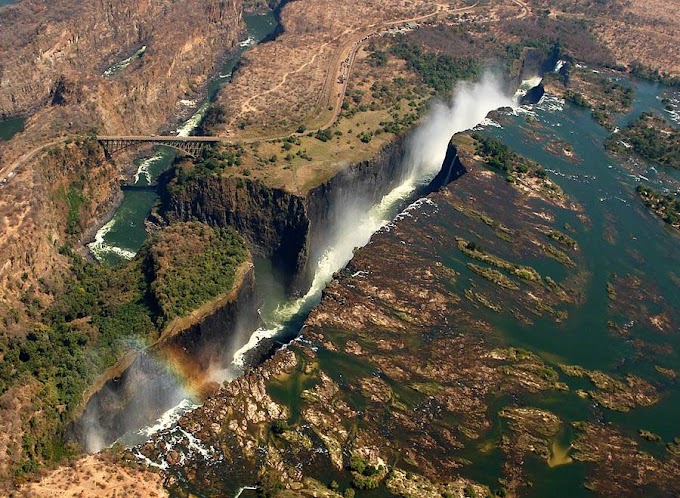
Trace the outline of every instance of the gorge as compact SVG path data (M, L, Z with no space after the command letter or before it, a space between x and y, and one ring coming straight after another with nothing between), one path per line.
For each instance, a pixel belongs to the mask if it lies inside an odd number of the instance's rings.
M0 25L18 39L14 59L7 56L11 36L0 34L0 202L3 262L0 268L0 470L0 495L277 496L673 496L678 493L678 438L672 415L677 412L678 262L677 88L669 65L638 66L631 52L611 51L612 40L624 40L601 23L654 25L660 41L673 31L654 3L633 23L638 2L601 4L528 2L338 2L330 9L308 0L280 4L250 0L189 5L163 1L126 2L107 9L88 1L76 10L65 0L48 12L35 0L0 6ZM96 139L99 135L217 135L221 143L193 156L144 147L109 156Z
M323 289L335 273L348 263L355 249L366 244L374 233L392 220L414 194L422 195L428 192L428 184L444 169L449 181L464 173L455 161L455 149L447 150L450 138L453 134L478 125L493 109L517 105L510 96L505 95L498 80L489 75L475 85L462 85L449 105L440 104L415 132L387 148L374 160L351 167L302 198L267 188L254 182L214 179L177 188L171 180L162 180L165 198L159 210L165 218L179 221L196 219L214 226L231 226L239 231L260 258L271 258L273 278L284 278L279 286L290 289L289 281L302 288L301 297L271 303L272 296L259 296L266 301L261 305L271 312L261 317L265 323L248 337L239 314L247 315L254 304L252 298L237 304L231 320L223 322L223 337L213 336L214 342L207 344L207 350L221 350L220 361L206 361L201 354L203 329L212 327L205 322L196 329L181 333L187 362L195 363L188 371L203 370L206 382L234 380L245 366L255 366L243 359L251 349L259 348L267 358L270 353L273 340L286 342L296 337L307 315L319 301ZM184 378L178 382L176 369L164 371L151 353L151 358L133 363L120 378L110 381L101 393L94 396L76 428L86 448L98 451L103 440L108 445L130 430L130 423L114 423L110 432L103 427L110 426L105 420L146 420L134 429L140 430L162 414L164 419L173 420L187 407L199 401L196 397L185 399ZM172 393L150 398L146 390L149 384L163 386L162 390ZM146 403L135 402L137 386L144 386ZM177 416L166 412L174 406L179 407ZM208 317L206 321L219 321L218 317ZM140 419L140 412L147 413L147 417ZM163 347L176 348L174 343Z

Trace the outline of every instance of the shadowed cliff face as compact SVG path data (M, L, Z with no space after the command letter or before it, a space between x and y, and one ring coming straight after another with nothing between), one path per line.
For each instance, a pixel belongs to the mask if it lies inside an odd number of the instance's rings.
M195 219L213 225L234 227L246 240L254 253L271 259L277 271L290 278L304 268L307 252L307 235L309 228L309 221L304 199L278 189L271 189L258 182L238 180L233 178L203 178L184 184L178 185L177 178L172 178L174 172L170 172L164 181L170 178L169 183L164 185L163 204L161 210L163 215L170 220L184 220Z
M213 369L219 369L229 361L237 344L258 324L257 306L254 288L254 273L251 265L232 301L225 303L201 320L136 356L132 363L104 384L88 401L84 412L69 428L69 436L76 439L87 452L95 452L109 446L125 435L123 443L128 444L144 441L147 437L144 431L156 421L167 411L183 403L188 406L215 391L219 386L216 382L211 381Z
M520 310L534 306L526 296L528 289L553 306L565 306L565 296L545 289L540 283L519 281L514 292L474 276L473 292L464 293L469 275L462 276L451 268L450 258L458 253L456 237L494 230L479 218L462 213L471 204L467 195L476 195L475 206L494 206L492 213L516 235L511 244L501 239L492 249L507 259L526 253L539 258L533 242L533 224L542 220L533 212L540 201L528 201L499 177L481 172L465 175L447 189L420 201L371 239L325 289L322 302L308 317L302 338L247 375L232 382L206 404L179 421L179 428L167 430L139 449L154 462L166 462L179 479L168 479L169 486L181 488L185 479L198 489L219 488L223 494L233 493L240 486L258 484L266 490L267 481L289 483L311 476L323 482L361 482L366 476L345 470L359 458L378 468L381 461L397 467L396 473L379 472L369 475L398 495L404 495L409 480L419 478L429 497L470 486L481 496L484 488L459 477L477 443L491 432L493 421L486 412L487 397L499 392L510 397L557 391L556 376L535 354L520 359L512 351L497 349L500 337L493 326L474 317L480 301ZM523 447L504 458L513 465L531 451ZM543 422L529 421L522 431L541 434ZM506 202L519 206L520 216L502 215ZM447 162L462 165L451 147ZM194 443L190 448L182 431L191 432ZM404 480L400 469L417 475ZM256 448L263 448L267 455L263 459ZM541 417L544 412L526 412Z
M63 233L66 218L54 214L50 202L36 202L35 196L51 189L56 179L45 175L41 164L43 152L38 152L30 161L16 162L23 154L45 144L58 144L59 138L89 131L93 127L104 133L154 133L181 111L177 101L200 91L221 54L230 50L238 40L242 26L240 0L177 3L164 0L150 2L124 1L108 5L88 0L84 2L66 1L53 5L27 0L2 9L0 19L0 115L35 111L27 121L23 132L0 144L0 166L4 178L12 171L11 181L4 185L0 203L0 213L10 221L3 229L2 241L14 240L10 252L13 263L4 267L0 282L4 286L7 272L16 277L26 271L28 275L27 285L35 285L37 278L50 276L58 245L64 242ZM98 193L87 198L87 203L97 204L83 221L92 222L105 213L119 193L115 187L121 172L115 165L91 161L86 167L96 170L78 179L79 166L77 150L72 165L66 160L57 182L85 182L80 188ZM132 54L143 44L147 46L144 55L111 77L103 75L107 68ZM44 264L30 264L36 254Z

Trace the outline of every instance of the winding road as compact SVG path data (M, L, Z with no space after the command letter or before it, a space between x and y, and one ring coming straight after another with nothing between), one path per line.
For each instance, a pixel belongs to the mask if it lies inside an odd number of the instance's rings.
M349 82L359 50L372 38L379 35L389 28L411 22L422 22L435 17L440 14L462 14L475 12L478 6L478 2L470 6L452 9L446 4L436 4L436 10L428 14L410 18L391 21L370 25L366 30L354 30L355 36L343 43L334 56L328 69L319 101L316 107L319 113L317 120L331 104L334 111L329 119L319 126L313 128L323 130L332 127L339 118ZM39 146L24 154L12 163L0 168L0 187L4 186L19 167L34 157L40 152L52 146L65 142L69 137L65 137ZM252 96L243 103L243 109L248 109L254 99L281 88L286 82L290 75L301 71L312 64L330 42L325 42L311 59L293 71L284 74L281 81L263 93ZM230 136L207 137L230 143L238 142L243 143L250 143L270 141L288 137L291 133L279 136L261 137L243 140ZM521 13L517 15L516 19L523 19L532 14L530 7L522 0L510 0L522 9ZM351 32L346 30L339 37L345 36ZM301 135L299 132L291 135ZM308 122L314 121L311 117Z

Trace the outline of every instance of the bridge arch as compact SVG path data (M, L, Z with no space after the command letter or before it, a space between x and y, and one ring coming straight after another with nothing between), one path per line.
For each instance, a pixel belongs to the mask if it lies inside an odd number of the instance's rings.
M107 154L111 156L125 149L142 144L160 145L173 148L193 157L198 157L206 146L212 145L221 141L219 138L194 136L189 137L173 136L98 136L97 140L104 148Z

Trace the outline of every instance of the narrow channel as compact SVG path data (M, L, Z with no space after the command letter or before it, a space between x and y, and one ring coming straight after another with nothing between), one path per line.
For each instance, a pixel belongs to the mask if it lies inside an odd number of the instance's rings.
M146 239L147 235L145 221L158 197L154 190L129 188L125 190L123 201L111 219L95 234L95 240L88 244L89 249L98 261L111 265L120 265L133 258ZM208 84L207 98L201 102L184 100L180 102L184 107L197 109L190 118L179 126L175 133L181 136L188 136L195 130L221 86L230 81L234 69L245 51L269 37L276 31L278 24L273 13L269 12L265 14L245 14L244 18L247 28L247 39L240 43L238 49L223 65L218 73ZM132 186L146 187L153 184L158 175L168 168L175 157L173 149L159 147L154 155L136 161L137 171L134 176ZM129 58L114 65L105 71L106 75L112 76L123 70Z

